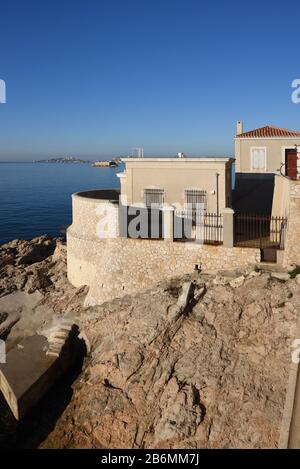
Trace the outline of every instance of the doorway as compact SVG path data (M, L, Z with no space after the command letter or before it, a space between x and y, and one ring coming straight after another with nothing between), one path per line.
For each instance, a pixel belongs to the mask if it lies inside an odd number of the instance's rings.
M286 176L287 176L292 179L297 179L297 150L295 149L286 149L285 152L285 160Z

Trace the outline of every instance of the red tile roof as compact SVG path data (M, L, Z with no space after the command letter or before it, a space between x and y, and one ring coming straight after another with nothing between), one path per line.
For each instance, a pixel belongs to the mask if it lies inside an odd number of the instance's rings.
M274 126L267 126L239 134L236 135L237 138L266 138L275 137L279 138L294 137L300 138L300 131L294 131Z

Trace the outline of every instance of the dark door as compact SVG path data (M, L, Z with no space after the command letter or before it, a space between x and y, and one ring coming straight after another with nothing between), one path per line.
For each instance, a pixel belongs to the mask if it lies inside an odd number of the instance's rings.
M293 179L297 179L297 150L295 149L287 149L285 154L285 158L286 176L287 176Z

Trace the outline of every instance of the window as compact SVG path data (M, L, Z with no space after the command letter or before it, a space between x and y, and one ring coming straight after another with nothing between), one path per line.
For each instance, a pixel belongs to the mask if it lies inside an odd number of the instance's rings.
M205 190L191 189L186 189L185 192L185 204L187 204L195 209L197 204L204 204L204 205L206 209L207 201L207 194Z
M193 220L195 220L197 211L198 210L199 212L204 209L205 211L207 208L207 193L205 190L193 189L186 189L185 192L185 211L187 211L191 216Z
M251 150L251 169L254 171L265 171L266 169L266 148L264 147L252 147Z
M144 199L146 207L162 207L164 203L164 198L165 194L164 193L164 189L151 188L147 188L145 189L144 190Z

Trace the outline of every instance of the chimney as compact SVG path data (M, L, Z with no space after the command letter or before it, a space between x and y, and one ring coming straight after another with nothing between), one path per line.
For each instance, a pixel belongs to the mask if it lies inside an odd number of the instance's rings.
M243 132L243 123L242 121L238 121L237 124L237 135L242 134Z

